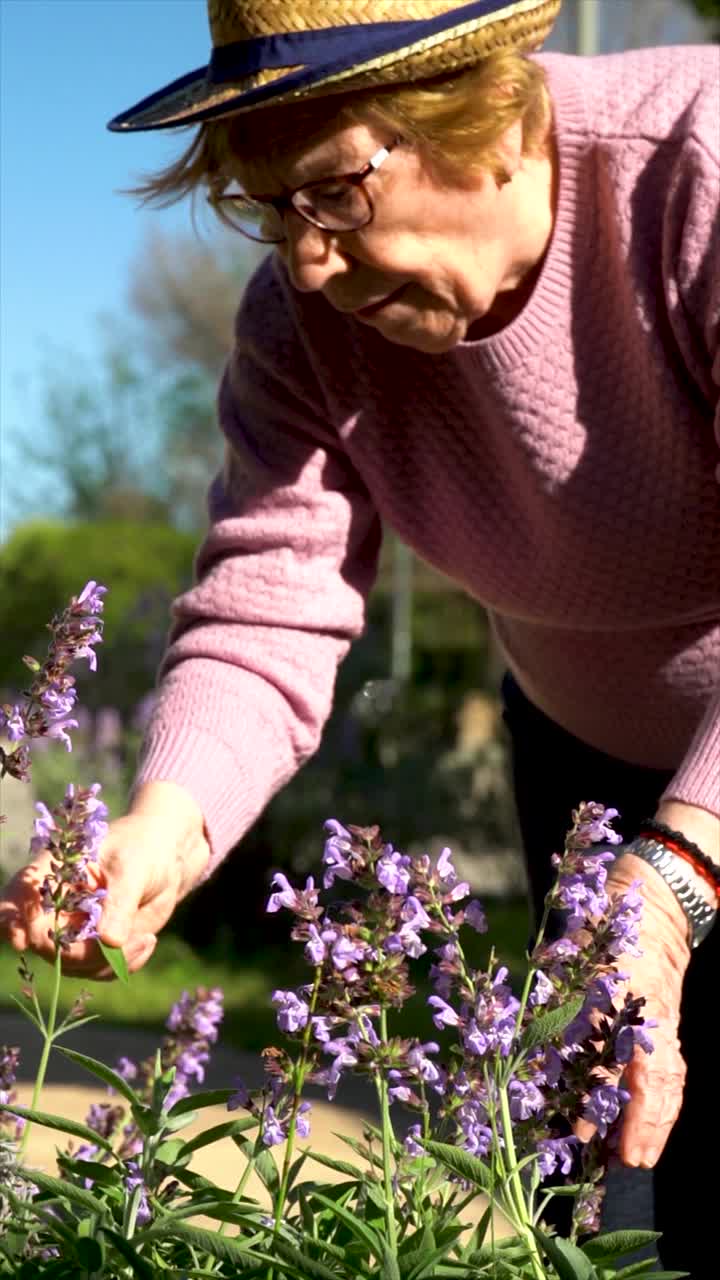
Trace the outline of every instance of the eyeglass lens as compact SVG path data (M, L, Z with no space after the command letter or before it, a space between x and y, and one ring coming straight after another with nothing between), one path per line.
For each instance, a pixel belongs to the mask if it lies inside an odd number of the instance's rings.
M325 230L338 231L357 229L367 223L372 212L369 203L361 188L348 182L337 182L304 188L293 193L292 202L297 211L310 222ZM238 230L255 239L270 242L278 242L286 238L283 214L272 206L239 198L223 200L223 212Z

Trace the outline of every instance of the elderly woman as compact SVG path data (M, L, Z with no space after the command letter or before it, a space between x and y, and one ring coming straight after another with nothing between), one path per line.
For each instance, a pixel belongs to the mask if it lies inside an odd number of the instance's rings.
M331 705L336 667L363 626L363 601L374 580L382 520L486 607L508 671L504 687L518 809L536 906L573 807L587 797L618 806L627 843L609 872L613 892L639 880L645 904L641 954L621 961L657 1024L654 1054L632 1062L619 1157L635 1171L654 1169L663 1262L710 1276L711 1183L688 1179L696 1134L719 1137L705 1027L716 997L720 935L710 937L720 882L720 539L718 132L718 51L711 48L650 50L585 61L538 53L562 0L347 0L208 0L213 47L210 65L171 84L110 123L120 132L199 124L190 146L142 191L159 202L204 189L219 217L245 235L274 247L246 289L218 402L226 462L210 493L211 527L197 559L197 585L180 598L129 815L113 825L102 855L108 895L102 933L141 967L178 900L213 870L279 788L315 749ZM13 945L48 954L34 889L43 867L35 864L5 891L4 928ZM93 944L76 944L65 959L68 972L107 976Z

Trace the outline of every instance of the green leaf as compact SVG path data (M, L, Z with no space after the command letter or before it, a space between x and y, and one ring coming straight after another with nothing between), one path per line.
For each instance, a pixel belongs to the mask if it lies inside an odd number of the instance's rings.
M189 1111L202 1109L206 1107L219 1105L224 1107L237 1090L229 1088L201 1091L178 1100L170 1109L168 1113L172 1117ZM258 1120L254 1119L253 1123L257 1124Z
M183 1144L180 1151L180 1158L184 1159L194 1152L222 1139L243 1132L257 1123L254 1117L244 1117L222 1123L208 1129Z
M404 1263L404 1272L407 1265L412 1264L411 1268L406 1274L406 1280L422 1280L426 1276L434 1273L435 1264L445 1257L448 1251L452 1246L453 1240L431 1250L426 1250L410 1255L403 1259Z
M93 1130L79 1122L17 1105L4 1104L3 1110L45 1127L60 1131L94 1144L108 1152L112 1152L112 1145Z
M177 1166L172 1171L173 1177L193 1191L207 1193L208 1197L226 1198L230 1201L233 1197L233 1191L229 1189L218 1187L211 1181L195 1171ZM242 1201L248 1201L249 1197L242 1197Z
M22 1176L35 1184L42 1190L48 1191L52 1196L69 1201L87 1211L97 1214L101 1217L106 1217L108 1211L107 1206L90 1192L71 1183L35 1169L22 1169Z
M319 1192L312 1190L309 1194L309 1198L322 1204L324 1208L331 1210L333 1214L342 1221L354 1237L365 1244L375 1255L378 1260L384 1263L385 1243L382 1237L361 1218Z
M99 948L111 967L116 977L125 984L129 984L130 978L126 960L121 947L111 946L98 938L96 938Z
M426 1140L421 1143L425 1149L441 1163L459 1176L465 1181L477 1186L491 1196L496 1185L490 1166L477 1157L461 1149L448 1144Z
M577 1017L585 1002L585 995L578 995L557 1008L547 1011L535 1016L527 1026L520 1041L520 1051L523 1055L537 1046L548 1042L558 1035Z
M335 1171L343 1174L354 1179L362 1181L368 1175L350 1162L339 1160L308 1149L307 1156L318 1163Z
M337 1272L331 1270L322 1263L310 1257L278 1236L272 1240L272 1247L274 1251L281 1260L291 1263L297 1269L296 1274L300 1276L302 1280L338 1280ZM275 1263L277 1268L277 1259Z
M171 1116L166 1114L161 1117L158 1126L164 1132L170 1133L177 1132L192 1123L197 1119L197 1114L194 1110L179 1115Z
M232 1140L241 1152L245 1155L265 1187L273 1197L279 1189L279 1175L275 1161L269 1149L263 1149L257 1154L255 1150L255 1144L240 1136L233 1135Z
M97 1240L87 1237L82 1237L77 1240L75 1248L77 1258L85 1270L91 1272L99 1270L103 1263L103 1253L100 1245Z
M648 1273L646 1280L685 1280L686 1277L690 1277L690 1273L685 1271L659 1271Z
M136 1241L143 1244L157 1238L163 1238L171 1225L184 1219L203 1215L228 1223L240 1224L255 1219L260 1226L263 1213L260 1207L252 1204L208 1197L206 1200L191 1201L175 1209L166 1211L156 1222L137 1233Z
M83 1067L121 1095L134 1107L140 1108L142 1105L138 1096L128 1083L120 1075L105 1064L74 1050L58 1046L58 1051L77 1064Z
M157 1280L156 1272L144 1258L139 1254L130 1242L114 1229L102 1226L100 1230L107 1240L111 1242L123 1259L132 1269L134 1275L140 1280Z
M586 1254L578 1247L562 1237L550 1237L538 1229L533 1227L533 1233L554 1266L560 1280L598 1280L594 1266Z
M183 1222L174 1222L167 1225L167 1237L181 1239L193 1247L218 1259L231 1264L235 1268L240 1270L247 1269L249 1265L255 1266L259 1261L273 1265L274 1260L271 1255L249 1250L232 1239L205 1228L196 1226ZM332 1280L337 1280L337 1276L332 1276Z
M49 1234L58 1241L62 1241L72 1250L75 1238L74 1233L54 1214L35 1201L23 1200L13 1194L8 1188L3 1188L3 1195L10 1203L12 1207L18 1215L24 1212L29 1212L49 1227ZM24 1252L24 1243L29 1233L25 1232L21 1237L18 1232L15 1239L20 1241L19 1253ZM10 1229L6 1228L4 1237L0 1238L0 1243L4 1240L12 1239L13 1235ZM10 1253L11 1258L17 1257L17 1253Z
M380 1170L384 1169L381 1157L374 1153L366 1146L355 1138L338 1133L332 1134L352 1149L357 1155L366 1160L368 1164L373 1165Z
M91 1161L58 1155L58 1164L63 1170L83 1178L90 1178L95 1182L104 1187L120 1187L122 1183L120 1174L116 1168L111 1168L105 1165Z
M583 1250L589 1258L596 1262L604 1262L649 1245L660 1238L661 1233L648 1230L622 1230L593 1237L584 1244Z
M683 1271L650 1271L640 1272L641 1263L627 1267L613 1273L613 1280L620 1280L625 1277L628 1280L632 1277L642 1275L643 1280L683 1280L684 1277L689 1277L691 1273Z

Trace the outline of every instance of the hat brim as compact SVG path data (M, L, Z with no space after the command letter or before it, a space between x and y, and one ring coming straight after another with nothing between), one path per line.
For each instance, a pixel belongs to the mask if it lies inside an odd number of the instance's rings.
M538 0L474 0L429 19L361 25L256 38L216 50L209 64L177 79L113 118L107 126L113 132L130 132L177 128L269 105L278 105L309 96L338 92L372 82L370 78L400 62L410 60L452 40L462 41L508 18L531 14L538 9ZM272 67L273 77L258 84L258 70ZM561 0L548 0L540 9L556 9Z

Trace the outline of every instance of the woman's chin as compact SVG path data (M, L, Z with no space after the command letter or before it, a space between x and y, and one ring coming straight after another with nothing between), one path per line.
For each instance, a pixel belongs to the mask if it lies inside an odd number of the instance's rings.
M379 334L394 344L407 346L428 354L441 354L452 349L466 338L467 323L448 313L441 315L436 312L425 314L408 311L401 312L399 306L396 312L389 307L387 311L380 312L366 320Z

